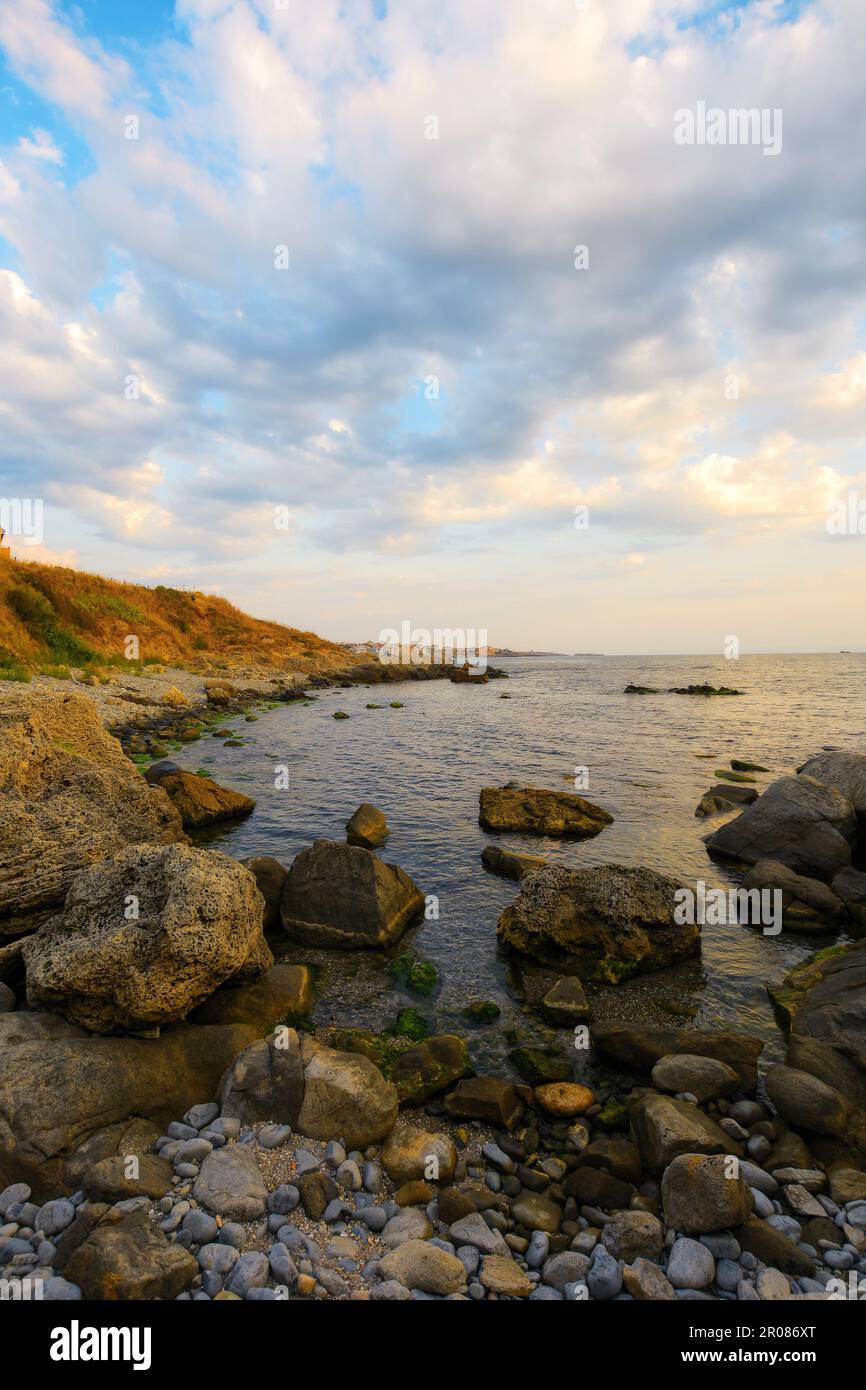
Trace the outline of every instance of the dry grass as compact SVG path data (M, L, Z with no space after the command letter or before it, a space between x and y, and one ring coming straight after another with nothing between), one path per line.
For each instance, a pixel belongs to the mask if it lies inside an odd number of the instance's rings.
M355 660L346 650L311 633L247 616L224 599L192 590L125 583L65 568L5 558L0 561L0 668L42 669L117 664L129 669L124 646L130 634L138 639L141 664L161 663L196 670L233 670L240 666L269 667L276 671L328 671L349 667Z

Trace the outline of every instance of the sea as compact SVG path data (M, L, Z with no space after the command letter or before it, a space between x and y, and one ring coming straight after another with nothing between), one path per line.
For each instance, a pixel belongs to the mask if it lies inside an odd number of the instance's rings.
M496 921L519 887L485 870L480 854L488 842L539 855L572 868L609 862L654 868L691 887L730 888L739 878L708 858L703 838L727 817L696 818L696 803L732 758L753 761L769 769L755 777L759 791L824 748L866 752L866 653L833 655L649 656L539 656L492 659L508 676L479 686L437 680L322 690L308 703L295 702L223 721L244 743L226 748L223 738L205 737L171 757L257 799L252 816L199 834L198 841L238 858L270 854L288 866L296 853L319 837L343 840L346 820L361 802L372 802L386 814L392 833L379 855L406 870L433 902L426 917L391 952L313 950L277 940L272 947L281 958L308 962L316 968L318 1000L312 1021L381 1030L394 1024L399 1009L416 1004L435 1031L467 1036L476 1071L509 1073L509 1052L517 1043L570 1046L568 1030L550 1029L527 1004L521 975L497 947ZM847 937L833 933L764 935L759 928L733 923L704 927L699 957L618 985L588 986L596 1022L738 1029L765 1038L764 1061L780 1060L785 1049L766 988L812 952ZM478 825L479 791L511 781L558 790L576 789L611 813L614 823L590 840L566 841L515 834L492 836ZM412 997L391 970L395 954L406 949L436 965L440 982L427 1000ZM676 694L626 695L628 683L662 688L704 683L738 688L739 696L709 698ZM462 1011L477 999L495 1001L500 1017L486 1026L471 1027ZM573 1049L574 1075L591 1079L599 1065L589 1052Z

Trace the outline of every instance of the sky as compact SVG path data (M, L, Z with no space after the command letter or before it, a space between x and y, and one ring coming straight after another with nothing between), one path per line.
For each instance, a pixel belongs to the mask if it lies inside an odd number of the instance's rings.
M866 256L866 4L859 0L287 0L5 0L0 9L0 494L44 504L42 533L12 538L14 553L132 580L220 592L251 613L356 642L402 626L483 631L492 645L565 651L722 653L733 635L741 652L866 648ZM755 126L727 115L755 110Z

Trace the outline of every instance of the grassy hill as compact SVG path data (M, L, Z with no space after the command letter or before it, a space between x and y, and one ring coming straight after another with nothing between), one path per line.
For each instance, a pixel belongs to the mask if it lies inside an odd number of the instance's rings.
M182 667L199 672L236 670L241 667L267 667L277 671L329 672L353 666L358 660L345 649L314 634L247 616L221 597L158 585L152 587L120 582L66 568L20 561L3 552L0 561L0 677L26 679L28 673L59 674L69 668L82 669L103 666L136 667L160 664ZM138 661L127 660L127 637L138 638Z

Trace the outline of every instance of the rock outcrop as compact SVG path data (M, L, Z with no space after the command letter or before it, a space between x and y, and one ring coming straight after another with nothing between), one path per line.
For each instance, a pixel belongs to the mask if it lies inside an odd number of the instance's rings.
M855 804L844 794L805 775L782 778L775 782L747 809L705 839L708 852L714 857L749 865L764 860L778 861L803 876L829 880L837 872L851 863L851 845L856 829Z
M292 939L311 945L352 949L359 947L383 947L398 939L406 925L424 908L424 898L419 888L401 868L385 863L370 851L357 846L321 839L296 856L288 872L281 901L281 916L284 929Z
M562 838L585 838L598 835L614 818L603 809L576 794L543 789L508 785L500 788L483 788L480 794L479 822L483 828L496 832L514 832Z
M32 916L61 905L75 875L83 865L95 863L132 844L169 844L184 838L179 814L164 792L147 784L123 753L118 742L102 728L95 703L84 696L26 691L5 695L0 713L0 935L19 932L32 926Z
M263 901L251 874L228 856L179 844L166 847L133 846L79 873L70 887L63 911L48 921L23 945L28 1001L32 1007L53 1009L77 1024L99 1033L152 1030L183 1017L228 979L255 979L274 963L262 932Z
M700 945L700 927L694 924L674 922L676 882L652 870L612 864L572 870L556 865L524 876L517 899L501 914L496 932L503 946L578 977L617 983L635 973L658 969L697 953Z

